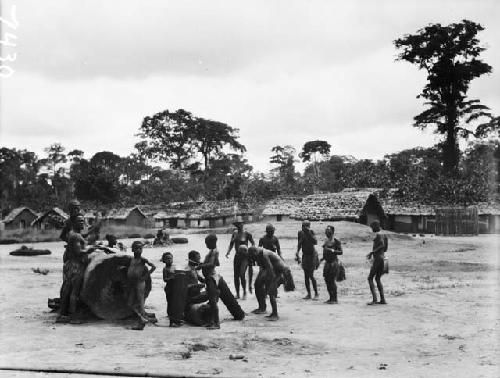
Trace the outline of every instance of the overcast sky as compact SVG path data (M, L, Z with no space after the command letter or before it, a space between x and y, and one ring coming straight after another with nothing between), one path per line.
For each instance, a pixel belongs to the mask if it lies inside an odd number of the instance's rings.
M108 150L124 156L130 153L138 139L135 135L144 116L164 110L186 109L195 115L220 121L240 129L240 140L247 148L247 157L256 170L268 171L271 146L291 144L298 150L307 140L326 139L332 146L332 153L372 159L410 147L433 145L437 140L434 134L411 127L412 118L424 108L416 96L425 84L425 74L407 62L397 62L393 40L435 22L446 24L466 18L481 23L486 29L478 37L488 48L483 57L493 68L493 74L478 79L471 85L470 96L479 98L498 115L500 111L500 1L441 1L346 1L167 1L119 0L113 1L3 0L2 16L9 19L13 3L17 4L17 46L4 49L2 55L15 52L14 74L0 82L0 145L28 149L43 155L43 148L58 141L69 150L82 149L88 159L97 151ZM2 36L9 30L3 24Z

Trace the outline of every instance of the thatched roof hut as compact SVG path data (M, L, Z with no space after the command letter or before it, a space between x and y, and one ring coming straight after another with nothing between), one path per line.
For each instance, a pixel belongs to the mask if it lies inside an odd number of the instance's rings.
M29 227L36 218L37 220L38 214L34 211L27 207L19 207L14 209L4 218L3 222L6 230L24 229Z
M293 214L293 218L302 220L307 219L313 221L340 220L359 221L369 197L376 194L377 189L369 188L353 189L355 188L348 188L340 192L323 194L317 194L306 196Z
M117 209L111 210L108 214L106 218L107 223L111 225L122 226L127 226L144 227L146 224L147 217L141 210L139 207L135 206L135 207L123 209Z
M54 207L44 213L32 222L31 227L37 227L41 229L62 229L66 221L70 216L58 207Z

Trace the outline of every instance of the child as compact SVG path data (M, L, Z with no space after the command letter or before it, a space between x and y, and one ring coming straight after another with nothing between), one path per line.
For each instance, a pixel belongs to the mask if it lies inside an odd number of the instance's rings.
M167 313L169 317L170 327L178 327L182 325L182 321L179 319L175 319L172 314L172 303L173 285L175 277L175 267L173 264L173 255L169 252L165 252L162 256L161 261L166 265L163 269L163 279L165 283L165 287L164 289L166 297L167 305Z
M197 266L196 271L201 269L206 283L206 290L208 297L211 315L209 324L206 328L211 329L220 329L218 304L217 303L219 299L219 291L217 286L218 276L215 271L215 267L220 265L219 260L219 253L216 248L217 246L217 238L215 234L209 234L205 239L205 243L209 251L205 258L203 263Z
M130 289L127 303L131 307L138 317L138 324L131 329L140 330L144 329L145 323L150 320L148 319L144 308L145 300L146 280L149 275L151 275L156 268L156 266L144 258L142 258L143 243L139 241L135 241L132 245L132 249L134 256L127 270L127 277L130 285ZM148 265L152 268L148 271L146 265Z

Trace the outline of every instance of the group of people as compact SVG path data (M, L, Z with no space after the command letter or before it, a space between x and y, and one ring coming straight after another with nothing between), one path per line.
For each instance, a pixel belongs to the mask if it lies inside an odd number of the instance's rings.
M266 225L265 234L256 245L251 234L243 228L243 222L236 222L226 254L227 259L234 247L235 253L233 263L234 285L236 292L236 299L247 299L247 289L252 294L253 266L260 266L254 285L258 307L252 311L255 315L266 313L266 299L268 296L272 311L268 316L268 320L278 320L277 298L279 285L285 284L285 290L293 290L294 286L290 268L285 263L278 238L274 235L275 229L271 224ZM322 256L320 260L316 247L318 241L309 221L304 221L297 237L296 261L300 264L304 272L305 287L307 292L304 300L319 299L318 287L314 273L324 261L323 275L329 296L325 303L330 304L338 304L337 283L345 279L345 270L339 259L343 252L340 240L334 237L335 227L328 225L325 230L326 239L322 246ZM71 202L70 207L70 217L61 234L61 239L67 243L64 255L63 278L60 295L60 314L57 321L78 323L77 306L88 256L95 248L85 249L87 235L82 233L85 223L77 202ZM190 251L188 266L183 270L188 273L187 284L187 297L185 301L188 305L208 301L210 316L206 325L210 329L220 329L218 305L220 290L227 285L221 276L216 273L216 268L220 265L216 234L210 234L204 239L208 251L202 262L200 252ZM144 304L147 293L146 283L157 266L142 256L143 242L135 241L132 245L133 258L126 270L129 287L127 303L136 315L139 323L133 329L143 329L147 322L156 322L156 318L145 312ZM386 304L381 278L388 268L384 257L387 248L387 237L380 234L380 224L374 221L370 226L375 234L372 251L366 256L373 261L368 278L372 299L369 305ZM176 274L172 253L164 252L161 260L165 265L163 271L167 309L171 327L177 327L183 324L182 313L173 311L175 300L176 287L174 283ZM109 237L108 242L110 248L116 244L116 238ZM377 300L376 284L379 294L381 300ZM109 247L102 250L109 252ZM248 270L248 281L245 279Z

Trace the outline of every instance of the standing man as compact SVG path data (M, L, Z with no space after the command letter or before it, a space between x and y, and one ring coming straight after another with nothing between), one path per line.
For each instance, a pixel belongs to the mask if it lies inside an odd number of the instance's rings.
M251 261L255 261L261 269L256 280L256 296L260 307L252 312L256 314L261 314L266 312L266 295L269 295L272 310L271 314L267 316L269 320L275 321L279 319L277 308L277 288L283 283L285 274L289 273L289 268L284 263L283 259L272 251L259 247L249 247L249 256Z
M81 288L83 283L84 271L88 261L88 252L85 248L85 241L81 233L84 227L84 219L82 215L77 215L73 222L73 229L67 234L67 244L65 253L66 259L63 268L63 284L61 288L61 299L60 314L56 322L65 322L78 323L80 322L76 315Z
M341 243L338 239L334 238L334 232L335 230L333 226L327 226L325 232L327 239L323 245L323 256L321 260L325 262L323 274L329 295L329 299L324 303L331 304L338 304L337 295L337 287L336 282L339 271L339 265L338 256L343 254Z
M302 229L298 233L298 242L296 255L296 259L299 264L301 263L302 269L304 270L305 284L307 292L307 296L302 299L311 299L311 292L310 285L311 281L315 293L314 300L319 298L316 281L314 277L314 270L318 268L319 264L319 261L315 247L317 240L311 227L310 221L306 220L302 222ZM302 260L299 258L299 253L302 248Z
M383 236L380 233L381 229L379 221L373 221L370 226L375 235L372 251L367 255L367 259L373 259L372 264L368 278L369 285L372 296L372 301L368 303L368 305L387 304L385 300L383 288L381 281L381 277L384 273L384 258L386 247ZM373 282L373 277L375 279L380 296L380 301L378 302L374 283Z
M276 253L282 258L279 240L278 239L274 234L275 230L274 226L272 224L268 224L266 227L265 234L262 238L260 238L258 246Z
M235 248L235 256L233 262L234 283L236 292L236 299L240 299L240 281L243 292L243 299L246 299L246 283L245 274L248 266L248 279L249 277L248 286L249 292L252 293L252 289L253 269L251 264L249 264L247 247L250 242L252 246L256 246L251 233L243 229L243 222L237 221L233 223L236 228L233 233L231 239L226 255L226 258L228 258L233 247Z

